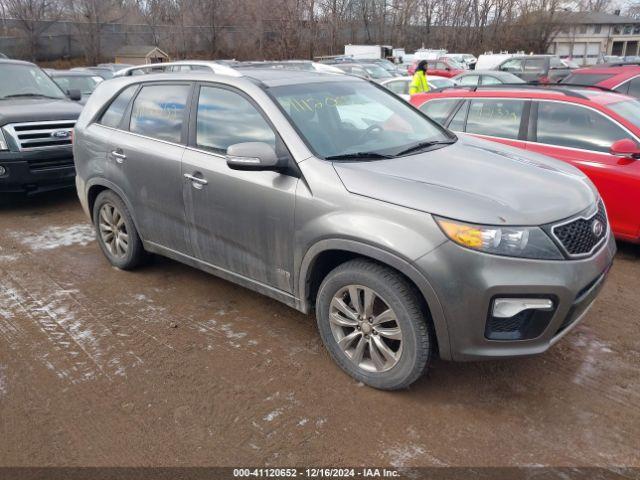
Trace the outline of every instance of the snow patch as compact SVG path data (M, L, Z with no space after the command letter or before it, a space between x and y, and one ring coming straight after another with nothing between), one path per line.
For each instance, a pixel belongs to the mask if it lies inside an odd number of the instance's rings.
M92 226L87 224L78 224L67 227L60 227L56 226L50 227L38 233L11 232L11 236L27 247L34 251L50 250L62 247L76 245L85 246L95 240L95 234Z
M280 407L264 416L263 419L265 421L270 422L272 421L283 413L283 411Z
M0 398L4 397L7 393L8 391L6 369L8 368L4 365L0 365Z

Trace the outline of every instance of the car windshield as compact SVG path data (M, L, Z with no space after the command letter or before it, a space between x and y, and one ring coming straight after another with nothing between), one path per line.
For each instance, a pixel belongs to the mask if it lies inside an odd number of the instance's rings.
M607 105L610 109L640 129L640 101L634 100L619 101L621 102L612 103Z
M53 79L63 91L78 90L83 94L89 94L93 92L99 82L97 81L95 77L70 75L68 76L55 76Z
M426 118L400 98L367 82L328 82L290 85L270 88L270 92L314 152L322 158L353 155L366 159L379 158L379 156L395 156L420 143L437 142L449 142L455 139L454 135Z
M31 65L11 64L2 64L0 67L0 76L2 80L0 83L0 99L23 97L36 97L65 98L63 91L39 68Z
M377 65L364 65L363 67L367 72L370 76L370 77L374 79L390 78L394 77L388 71L381 67Z
M454 69L463 70L464 68L464 66L454 59L453 58L449 58L448 61L449 67Z

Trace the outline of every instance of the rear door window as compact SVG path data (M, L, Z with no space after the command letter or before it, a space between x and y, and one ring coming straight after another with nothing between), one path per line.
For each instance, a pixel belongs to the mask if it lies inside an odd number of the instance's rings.
M276 148L276 136L274 131L254 105L242 95L227 89L205 86L201 86L198 102L196 125L196 143L198 147L210 150L219 153L225 153L228 147L237 143L252 142L264 142Z
M460 99L435 99L437 100L432 100L425 103L419 107L420 110L435 121L442 125L446 120L454 108L458 103Z
M112 102L102 116L99 122L102 125L114 128L118 128L122 121L123 116L134 94L138 87L138 85L132 85L121 92Z
M500 66L500 70L504 71L515 72L521 72L522 70L522 63L523 63L521 59L511 59L506 61Z
M615 141L630 137L626 131L610 119L595 111L582 106L556 102L541 101L538 106L537 123L537 142L546 144L604 152L608 152L610 147Z
M524 69L525 72L536 73L544 72L546 69L546 62L544 58L534 58L525 60Z
M158 84L144 86L134 101L132 109L130 124L130 131L136 133L161 140L177 143L181 142L187 100L191 86L187 84L177 85Z
M525 104L525 100L501 99L475 99L471 101L466 126L466 132L503 138L512 139L517 139L519 135L520 127Z

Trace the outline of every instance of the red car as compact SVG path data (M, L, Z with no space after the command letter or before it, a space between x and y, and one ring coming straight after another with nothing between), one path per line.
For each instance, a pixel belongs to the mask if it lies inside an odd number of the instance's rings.
M411 96L411 103L432 118L452 130L469 134L543 154L570 163L583 171L597 187L606 205L614 233L619 239L640 243L640 144L640 102L624 95L588 88L556 87L551 88L539 87L492 87L477 89L457 89Z
M636 98L640 98L640 66L634 65L629 65L625 66L584 68L575 70L560 83L579 85L598 86L613 90Z
M443 57L436 60L427 60L427 75L432 75L450 78L466 71L464 68L452 59L445 57ZM410 75L414 74L418 64L421 60L419 59L414 61L412 66L407 70Z

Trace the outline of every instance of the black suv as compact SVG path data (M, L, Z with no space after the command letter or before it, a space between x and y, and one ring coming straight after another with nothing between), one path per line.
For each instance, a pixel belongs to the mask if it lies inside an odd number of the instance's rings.
M76 121L82 109L81 105L71 100L79 100L81 96L80 91L70 91L68 98L43 70L31 63L13 60L0 59L0 151L0 193L20 192L32 193L73 186L75 174L72 152L72 132Z
M572 69L578 67L567 60L563 60L553 55L525 55L521 56L514 56L505 60L493 69L511 73L530 83L557 83L570 74Z

